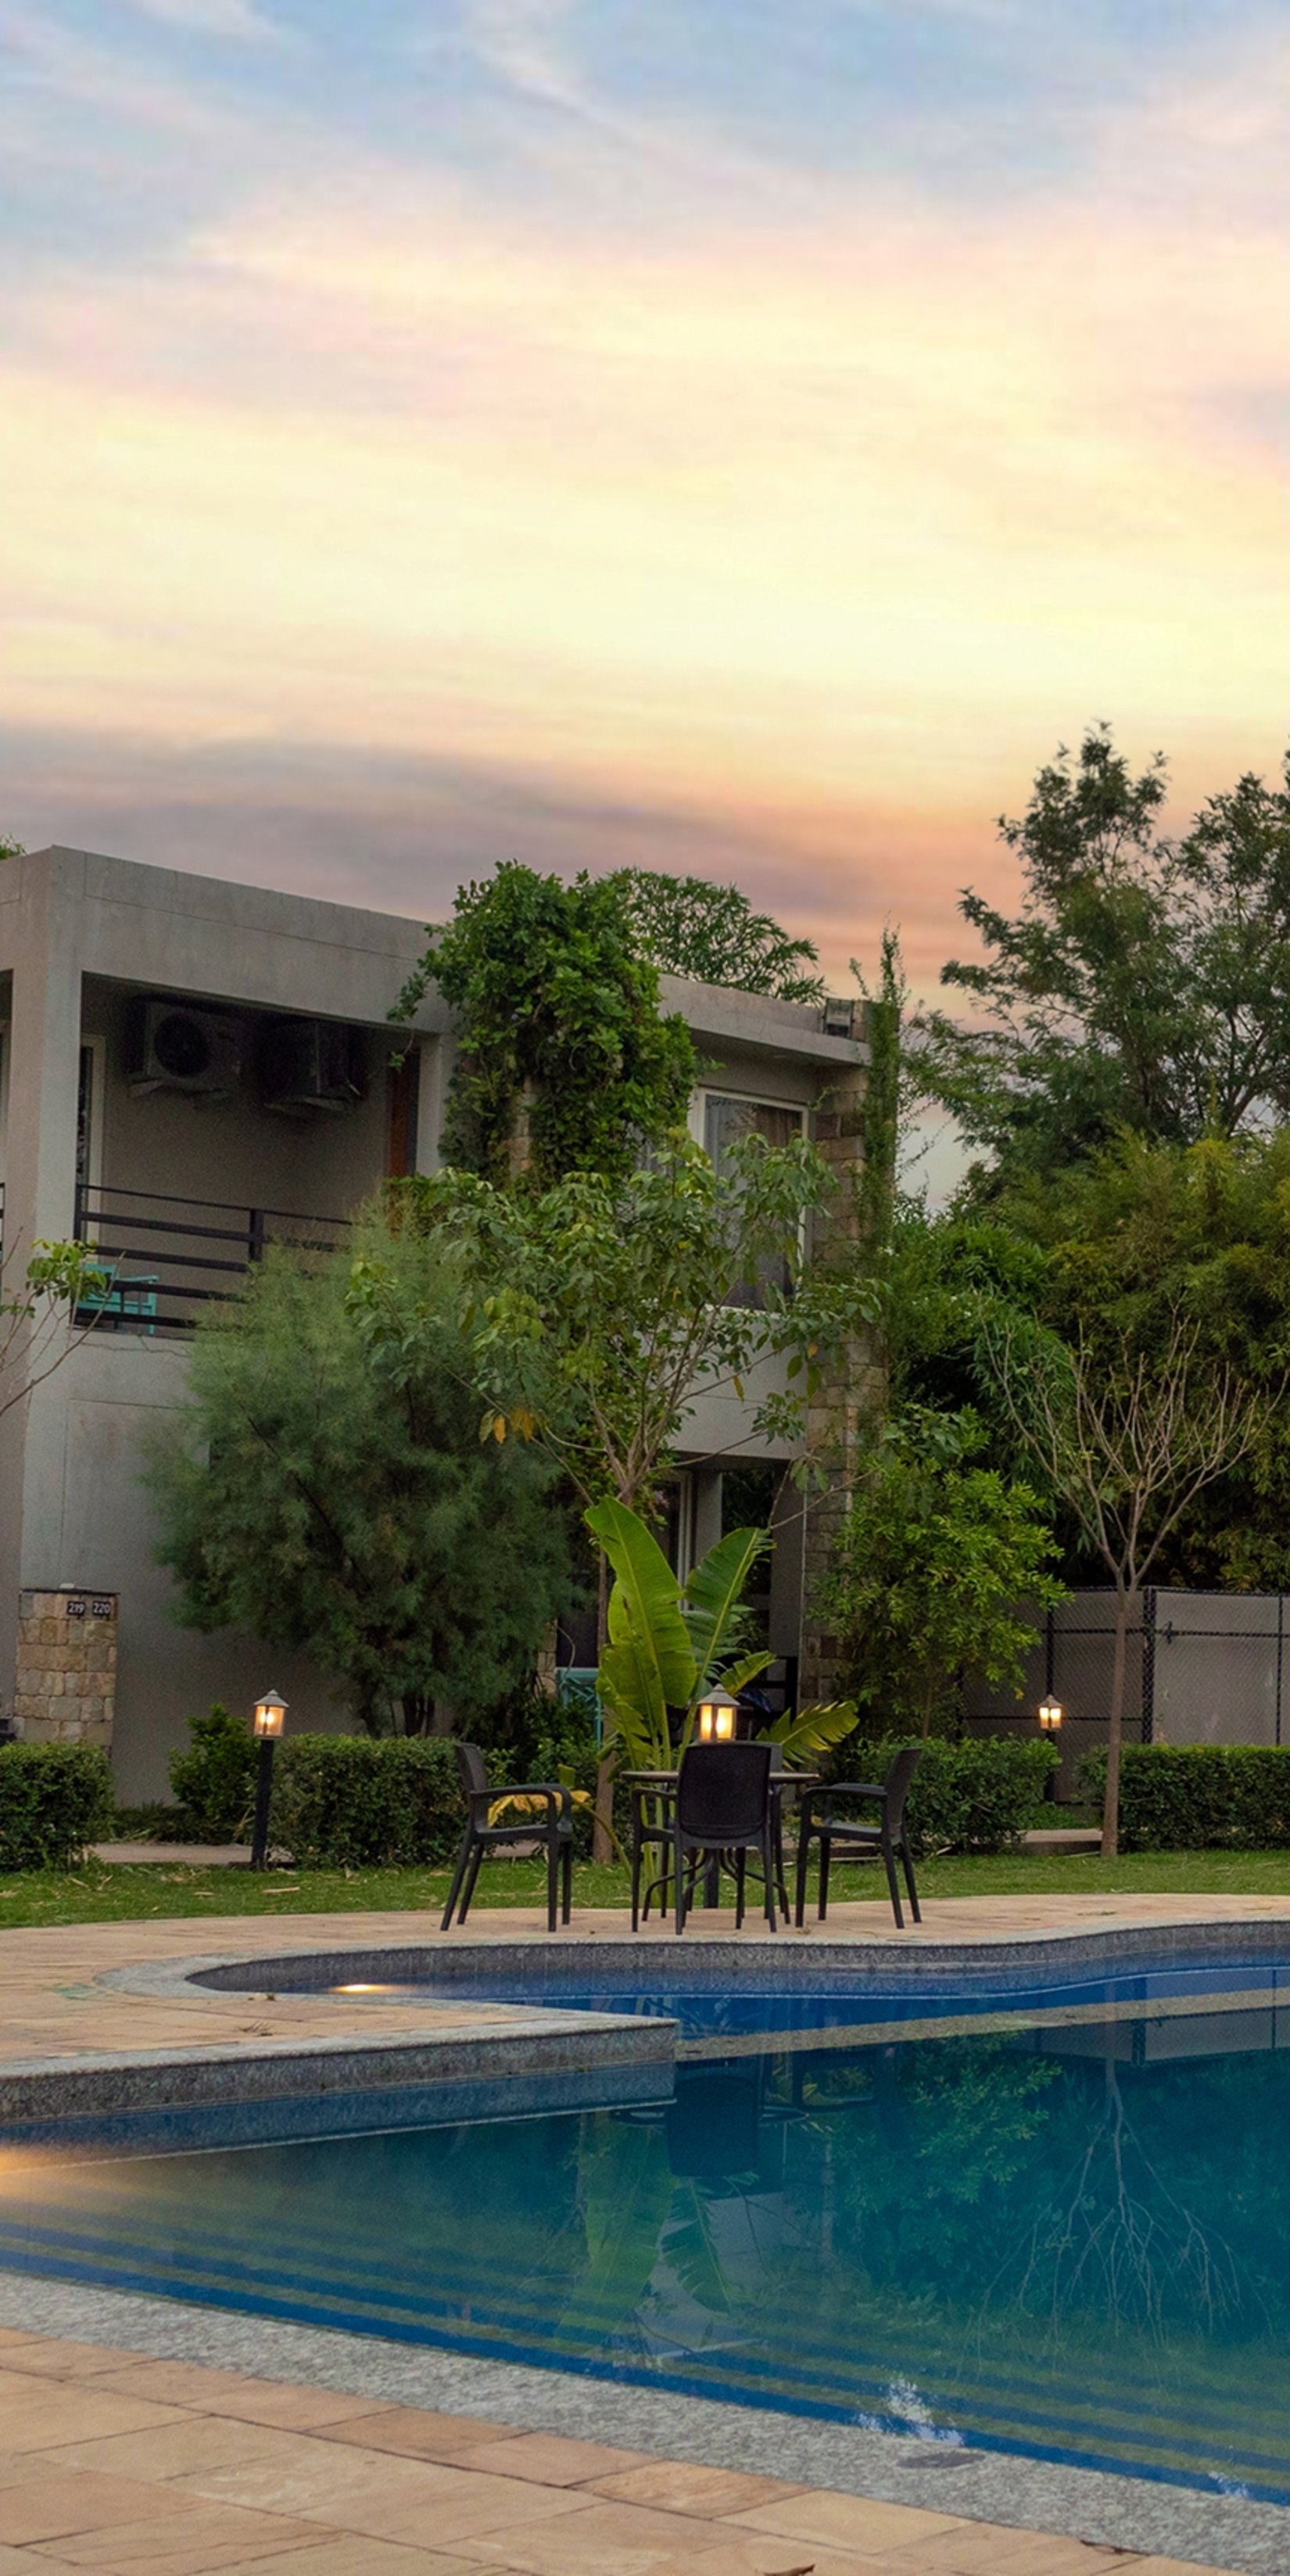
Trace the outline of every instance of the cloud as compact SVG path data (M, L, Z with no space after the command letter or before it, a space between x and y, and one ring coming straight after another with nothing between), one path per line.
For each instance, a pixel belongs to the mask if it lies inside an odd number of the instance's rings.
M837 966L890 909L904 913L919 971L949 947L952 889L996 866L990 818L1021 803L1035 762L1101 712L1116 716L1136 757L1181 743L1185 798L1277 757L1290 687L1284 613L1285 485L1267 430L1290 397L1290 362L1270 281L1290 248L1284 189L1288 41L1266 26L1209 68L1191 57L1143 99L1106 105L1080 164L1031 200L948 203L911 170L798 176L689 153L694 130L653 108L620 132L546 114L541 101L585 96L567 12L495 4L470 19L515 102L516 132L541 133L550 187L516 192L470 152L326 150L326 132L262 106L241 160L224 87L161 85L140 171L155 171L157 140L223 179L220 198L128 255L38 257L7 293L8 386L0 415L0 483L8 494L0 623L11 719L26 745L50 745L47 833L178 843L216 864L222 812L236 827L229 873L257 874L264 846L361 877L368 848L396 891L427 836L457 875L510 848L568 866L629 848L726 874L818 936ZM140 77L112 53L38 38L27 20L27 59L104 124L105 83ZM52 749L69 740L97 746L79 786ZM325 753L326 789L303 773Z
M185 33L237 40L259 40L278 32L271 21L250 4L250 0L125 0L125 5L158 24Z
M572 15L571 0L467 0L463 29L464 41L486 72L527 97L547 105L581 108L586 102L585 93L574 72L568 40Z

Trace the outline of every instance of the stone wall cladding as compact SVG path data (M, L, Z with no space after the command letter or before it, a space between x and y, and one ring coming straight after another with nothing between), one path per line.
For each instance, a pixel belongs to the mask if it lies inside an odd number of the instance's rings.
M829 1476L826 1488L812 1497L805 1512L804 1557L804 1621L801 1647L800 1690L803 1702L832 1699L838 1687L838 1641L822 1628L814 1607L853 1494L856 1468L867 1426L882 1406L886 1384L873 1335L854 1336L840 1355L836 1373L819 1388L807 1407L807 1447ZM817 1254L838 1253L858 1245L860 1230L858 1192L862 1166L863 1104L868 1068L856 1064L831 1085L812 1121L813 1138L833 1177L836 1191L814 1241Z
M20 1594L16 1682L13 1713L20 1739L29 1742L90 1742L110 1750L113 1729L117 1656L117 1596L92 1589L27 1590Z

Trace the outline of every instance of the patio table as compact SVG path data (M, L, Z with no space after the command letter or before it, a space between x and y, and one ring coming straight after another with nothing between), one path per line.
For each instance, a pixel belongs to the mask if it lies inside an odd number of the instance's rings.
M823 1776L817 1771L784 1769L771 1772L769 1784L778 1850L784 1800L787 1792L797 1793L819 1785ZM667 1802L675 1798L678 1769L630 1770L622 1775L632 1792L634 1805L651 1795ZM719 1883L721 1863L720 1849L715 1848L705 1855L704 1905L715 1908L720 1902ZM670 1875L666 1870L661 1878L648 1884L645 1904L657 1886L664 1892L664 1903Z

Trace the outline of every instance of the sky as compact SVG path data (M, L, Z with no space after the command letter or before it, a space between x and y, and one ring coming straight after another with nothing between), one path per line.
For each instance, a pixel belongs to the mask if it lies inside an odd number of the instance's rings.
M436 917L459 881L508 856L565 872L640 863L732 881L817 944L835 990L896 920L918 989L972 943L954 909L965 884L1012 901L1016 872L994 829L1056 747L1104 718L1136 760L1168 752L1178 819L1245 769L1276 770L1290 727L1290 11L1235 0L673 0L0 0L0 830Z

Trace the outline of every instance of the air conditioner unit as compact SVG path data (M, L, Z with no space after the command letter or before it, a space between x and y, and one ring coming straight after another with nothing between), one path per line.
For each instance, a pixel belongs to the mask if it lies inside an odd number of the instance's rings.
M241 1069L242 1033L238 1023L220 1014L178 1002L148 996L134 1008L127 1032L127 1078L136 1091L177 1090L192 1095L223 1098L236 1090Z
M364 1095L366 1066L365 1032L339 1023L299 1018L269 1021L263 1032L261 1062L261 1097L265 1107L287 1114L344 1113Z

